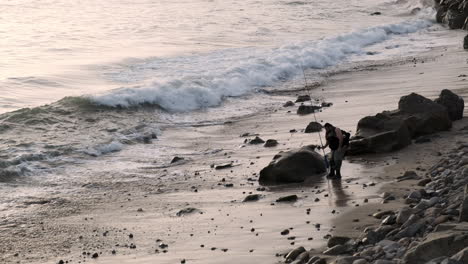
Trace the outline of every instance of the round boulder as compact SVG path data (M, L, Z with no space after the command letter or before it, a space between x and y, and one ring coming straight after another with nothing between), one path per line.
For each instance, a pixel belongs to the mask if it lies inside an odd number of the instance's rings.
M314 151L315 146L307 146L305 147L287 152L281 152L276 155L271 163L260 172L259 183L262 185L269 185L289 183L295 183L304 182L307 178L321 176L326 172L326 168L323 156Z

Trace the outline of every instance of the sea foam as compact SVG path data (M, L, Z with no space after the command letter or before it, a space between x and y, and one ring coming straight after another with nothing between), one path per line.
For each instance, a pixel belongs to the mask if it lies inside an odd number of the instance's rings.
M288 80L302 73L301 65L306 69L322 69L340 64L352 55L365 54L364 49L371 45L383 42L393 36L412 33L425 29L433 25L433 21L422 19L415 19L396 24L382 25L361 30L318 41L308 41L292 45L288 45L252 54L247 54L237 60L226 58L219 59L219 53L214 60L207 55L206 62L206 70L186 70L179 73L179 77L175 77L165 80L154 80L142 85L117 89L101 95L91 96L91 100L98 104L115 107L127 107L148 104L156 105L170 112L182 112L220 105L224 98L241 96L255 91L259 88L271 86L280 81ZM223 63L227 61L231 63Z

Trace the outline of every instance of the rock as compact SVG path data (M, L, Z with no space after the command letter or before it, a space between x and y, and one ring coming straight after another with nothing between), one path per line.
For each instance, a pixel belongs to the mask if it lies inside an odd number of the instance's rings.
M283 106L284 107L291 107L295 105L295 103L291 101L287 101Z
M463 47L465 50L468 50L468 36L467 34L464 38L464 42Z
M422 199L422 195L421 192L416 190L416 191L411 192L408 196L408 198L418 200Z
M399 102L399 111L406 119L408 126L413 138L418 136L425 135L440 131L445 131L451 129L452 123L448 115L447 109L441 105L413 92L412 94L402 97Z
M404 224L409 219L411 215L415 213L416 210L413 209L408 207L402 207L398 212L396 220L396 223L402 225L400 224Z
M259 194L251 194L244 198L243 202L249 202L258 201L261 197L261 195Z
M370 14L371 16L380 15L383 13L376 11L378 12L374 12Z
M392 260L387 260L380 259L376 260L373 264L396 264L396 262Z
M176 216L180 216L179 217L190 214L197 212L201 212L198 209L189 207L190 208L187 208L183 209L176 213Z
M317 122L310 122L306 128L304 132L307 133L309 133L320 132L323 128L321 124Z
M368 264L369 262L365 259L360 259L353 261L352 264Z
M323 175L326 171L324 160L321 155L314 151L315 146L307 146L300 149L287 152L281 152L277 154L271 163L260 171L259 183L262 185L269 185L287 183L297 183L302 182L311 177L318 177Z
M384 112L373 116L364 117L358 122L356 136L351 141L348 153L352 155L356 155L368 153L378 153L387 152L403 148L411 143L411 134L408 127L403 119L394 117L388 112Z
M280 233L280 234L284 236L284 235L288 235L290 231L288 230L290 229L286 229L284 230Z
M353 262L359 259L362 259L359 257L352 256L349 256L345 257L341 257L337 258L334 262L331 263L333 264L353 264Z
M375 213L373 215L374 218L381 219L385 216L389 215L393 215L394 213L393 211L389 210L385 211L383 211Z
M99 256L99 254L98 253L94 253L92 256L92 258L98 258Z
M297 103L300 102L304 102L312 100L310 99L312 98L308 95L302 95L298 96L298 97L295 102Z
M462 203L460 207L460 211L459 222L468 222L468 184L466 185L465 185L463 202Z
M301 105L297 110L297 114L300 115L305 115L313 113L322 108L320 106L306 105Z
M461 263L468 263L468 247L467 247L460 251L456 254L451 257L451 259L457 261Z
M449 130L452 125L447 109L443 106L417 94L413 93L400 98L398 109L393 111L385 111L374 116L365 117L358 122L357 131L355 137L351 140L348 154L353 155L368 153L376 153L387 152L397 150L405 147L411 143L411 139L424 135L430 134L435 132Z
M435 258L445 256L451 256L457 253L462 250L468 246L468 235L464 234L454 233L446 232L448 233L433 233L429 235L425 240L416 246L408 250L403 259L403 263L408 264L423 264Z
M447 110L450 118L452 121L459 120L463 118L464 106L464 99L451 91L447 89L444 89L439 96L435 101L437 103L444 106Z
M298 255L294 262L290 263L293 264L303 264L307 262L310 258L309 252L305 251L306 252L302 252L299 256Z
M351 240L349 237L335 236L331 236L333 237L330 237L327 243L327 246L330 248L334 247L336 245L342 245L346 243Z
M403 176L397 177L397 179L398 181L411 180L419 179L419 177L416 172L412 171L406 171Z
M430 178L425 178L427 179L420 180L417 184L419 186L425 187L423 186L425 186L432 181Z
M296 248L287 254L286 257L285 256L287 262L289 262L293 261L301 254L306 251L304 247L299 247L297 248Z
M392 225L396 223L396 216L394 215L390 215L386 217L382 220L382 224L385 225Z
M446 13L444 19L443 18L443 23L446 23L449 27L451 29L462 29L466 20L467 16L457 10L449 9Z
M177 162L180 161L184 160L184 158L176 156L171 160L170 164L171 163L172 164Z
M264 145L264 147L274 147L278 145L278 141L273 139L268 139Z
M323 252L324 255L333 255L331 256L339 255L343 254L349 251L349 247L345 245L336 245L331 248L328 249Z
M230 168L234 165L231 163L224 163L226 164L222 164L216 165L214 166L215 170L220 170L228 168Z
M255 138L249 141L249 144L253 144L253 145L257 144L261 144L265 143L265 141L259 137L257 135Z
M276 200L276 202L296 202L298 198L297 195L288 195L290 196L281 197Z

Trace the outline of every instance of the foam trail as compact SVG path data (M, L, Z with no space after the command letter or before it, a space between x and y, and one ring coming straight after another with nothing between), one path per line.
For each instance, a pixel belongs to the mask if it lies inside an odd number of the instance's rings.
M178 112L190 111L202 108L220 105L225 97L237 97L255 91L256 88L270 86L279 81L287 80L301 73L300 62L308 69L322 69L339 64L354 54L363 54L365 47L385 41L395 35L414 33L431 26L434 22L424 19L418 19L395 24L378 26L338 36L333 38L312 42L305 42L295 45L289 45L259 53L245 55L236 61L231 59L221 60L206 59L207 69L210 69L209 64L215 63L216 70L209 70L194 73L180 73L180 78L164 81L155 81L145 85L114 90L102 95L92 96L91 99L96 103L108 106L119 106L126 107L144 104L153 104L158 105L167 111Z

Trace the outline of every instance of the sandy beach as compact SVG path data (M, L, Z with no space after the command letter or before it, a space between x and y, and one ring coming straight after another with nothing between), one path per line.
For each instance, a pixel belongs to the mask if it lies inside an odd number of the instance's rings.
M422 174L461 142L468 143L467 118L455 122L451 131L438 133L431 137L431 142L411 145L403 150L384 154L347 157L342 173L343 181L329 181L324 177L293 185L264 187L258 185L258 172L271 161L276 153L319 142L318 135L303 132L308 123L313 121L313 115L300 116L296 114L296 106L286 108L281 105L305 92L275 94L278 105L257 113L214 124L165 128L161 136L151 144L141 144L125 150L100 157L99 165L113 166L113 155L139 157L141 148L152 148L155 152L170 149L162 167L149 157L141 157L140 164L118 164L126 173L124 178L119 175L106 175L106 167L101 168L105 177L92 177L75 192L64 198L54 195L34 200L17 209L24 213L0 220L1 237L0 262L7 263L83 263L282 263L283 255L299 245L321 254L330 235L342 235L357 237L367 227L378 224L379 220L369 216L379 210L395 210L403 205L405 193L415 188L416 181L395 182L395 178L410 170ZM365 116L396 108L400 97L415 92L431 99L436 98L442 89L449 89L468 100L468 78L460 76L468 71L464 51L458 47L450 46L443 49L436 49L419 57L387 66L368 67L330 76L327 82L310 92L334 104L316 115L320 122L330 122L351 133L355 133L357 121ZM240 137L244 133L278 141L279 145L273 148L247 144L243 141L254 136ZM294 194L300 198L295 203L276 203L277 198ZM397 200L382 204L382 192L392 193ZM261 199L254 202L242 202L248 194L261 194ZM212 166L230 163L231 167L217 170ZM181 161L170 163L174 156L182 157ZM132 172L148 177L131 178ZM176 214L186 208L195 208L187 213ZM280 233L285 230L290 230L286 236Z

